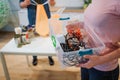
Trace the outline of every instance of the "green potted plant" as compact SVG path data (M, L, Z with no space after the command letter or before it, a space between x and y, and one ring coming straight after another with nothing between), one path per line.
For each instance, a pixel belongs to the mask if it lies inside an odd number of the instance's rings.
M84 8L85 8L90 4L92 0L84 0Z

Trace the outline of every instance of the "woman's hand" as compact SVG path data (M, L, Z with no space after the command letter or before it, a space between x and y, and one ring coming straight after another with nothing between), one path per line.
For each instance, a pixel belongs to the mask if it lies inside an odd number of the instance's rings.
M83 57L90 60L86 63L78 65L81 67L82 67L90 69L91 68L94 66L96 66L96 65L104 63L103 60L103 56L93 55L86 55Z
M112 60L120 58L120 48L119 48L115 50L106 54L102 55L86 55L83 57L90 60L86 63L77 65L78 68L78 66L81 67L88 68L89 69L93 67L94 66L106 63L111 61ZM110 50L106 50L104 53L108 52Z

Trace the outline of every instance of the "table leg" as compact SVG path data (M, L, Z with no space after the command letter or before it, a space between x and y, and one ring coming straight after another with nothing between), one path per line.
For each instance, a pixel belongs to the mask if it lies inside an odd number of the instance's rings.
M3 67L6 79L6 80L10 80L10 78L7 67L4 54L2 53L0 53L0 56Z
M29 58L28 54L27 56L26 54L27 63L28 67L30 67Z

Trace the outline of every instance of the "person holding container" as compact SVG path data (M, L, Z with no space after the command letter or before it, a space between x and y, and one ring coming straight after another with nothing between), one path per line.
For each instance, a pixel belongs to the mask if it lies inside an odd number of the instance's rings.
M89 61L83 64L76 65L82 68L81 69L81 80L118 80L119 76L119 67L118 60L120 56L120 0L92 0L92 2L86 9L84 15L84 26L87 27L88 27L93 30L104 43L105 45L105 49L98 55L85 55L84 58L89 59Z

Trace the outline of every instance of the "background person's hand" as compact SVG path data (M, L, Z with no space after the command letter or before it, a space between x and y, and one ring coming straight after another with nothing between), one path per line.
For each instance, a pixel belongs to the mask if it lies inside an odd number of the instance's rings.
M20 3L20 7L23 8L27 8L29 4L30 6L31 2L30 0L24 0L24 1Z
M29 0L25 0L24 2L26 6L30 5L31 3L31 1Z
M56 4L55 0L49 0L49 2L50 6L54 6Z

